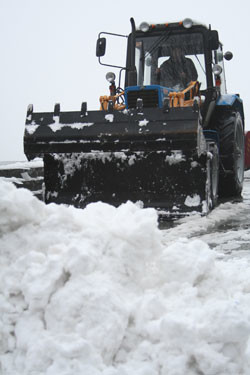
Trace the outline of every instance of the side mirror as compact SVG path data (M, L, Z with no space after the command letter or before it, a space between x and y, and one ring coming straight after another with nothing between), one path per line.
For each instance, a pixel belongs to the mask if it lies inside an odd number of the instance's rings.
M96 56L99 57L103 56L105 55L106 47L106 38L98 38L96 46Z
M228 51L224 54L224 58L228 61L230 61L233 57L233 56L232 52Z
M213 50L217 50L219 47L219 41L218 32L215 30L211 30L210 33L210 48Z

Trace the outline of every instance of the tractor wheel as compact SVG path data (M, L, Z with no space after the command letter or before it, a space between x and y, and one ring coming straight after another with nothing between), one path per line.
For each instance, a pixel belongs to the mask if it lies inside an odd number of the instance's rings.
M242 190L244 177L244 134L242 117L239 112L234 113L230 112L229 113L225 113L219 127L220 149L220 161L221 159L220 168L219 195L221 197L228 197L239 196Z

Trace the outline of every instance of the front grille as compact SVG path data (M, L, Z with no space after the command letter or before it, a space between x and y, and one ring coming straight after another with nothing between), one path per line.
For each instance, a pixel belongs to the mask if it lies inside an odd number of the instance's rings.
M153 89L155 90L129 90L127 93L128 108L136 108L137 99L139 98L143 100L143 107L145 108L158 107L158 90Z

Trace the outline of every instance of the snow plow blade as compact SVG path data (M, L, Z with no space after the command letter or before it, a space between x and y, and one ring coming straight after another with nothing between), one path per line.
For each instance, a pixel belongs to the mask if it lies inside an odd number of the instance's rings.
M206 146L202 129L199 123L199 112L192 107L182 108L173 108L165 110L158 108L145 108L141 114L138 110L113 111L109 113L105 111L87 111L83 109L78 112L62 112L56 111L49 113L34 113L30 106L27 115L24 139L24 151L29 160L40 155L44 157L45 202L72 204L77 207L84 207L90 202L102 201L117 206L128 200L135 202L142 201L145 207L154 207L165 215L185 215L195 211L206 213L207 199L208 160Z

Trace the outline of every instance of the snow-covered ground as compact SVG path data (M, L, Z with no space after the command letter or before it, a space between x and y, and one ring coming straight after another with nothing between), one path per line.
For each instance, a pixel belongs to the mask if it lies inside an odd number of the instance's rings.
M37 158L35 159L30 161L14 162L0 162L0 170L20 169L22 169L39 168L43 167L43 161L41 158Z
M250 187L246 184L243 201L235 204L227 203L219 206L207 217L194 217L183 220L173 228L159 231L156 212L152 209L143 209L129 202L117 208L101 203L92 204L83 210L51 204L47 206L33 196L28 190L15 188L11 183L0 181L0 374L7 375L157 375L248 375L250 366L250 257L242 255L250 252L249 208ZM241 255L236 257L237 249L241 251Z

